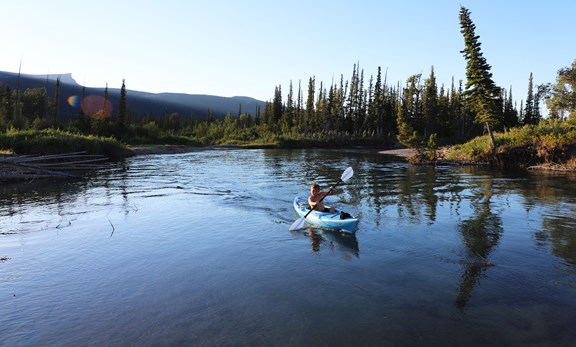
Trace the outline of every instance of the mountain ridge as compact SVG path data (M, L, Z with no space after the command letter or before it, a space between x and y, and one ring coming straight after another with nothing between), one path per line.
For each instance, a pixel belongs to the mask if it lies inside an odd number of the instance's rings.
M209 113L215 118L222 118L229 114L234 116L240 112L255 115L258 109L263 110L266 102L247 96L239 96L227 97L205 94L195 94L164 92L156 93L127 89L127 97L128 111L132 117L149 117L153 119L157 119L170 114L178 114L183 117L192 116L198 119L206 119ZM0 87L7 85L13 90L19 89L21 91L34 88L46 88L49 96L54 97L56 88L56 80L60 77L60 105L63 105L58 114L64 118L73 118L80 114L80 107L66 101L70 98L82 96L83 91L85 97L92 95L103 96L106 88L90 87L81 86L73 77L71 73L38 75L0 71ZM108 87L108 98L113 106L113 114L119 105L120 93L120 88L112 88Z

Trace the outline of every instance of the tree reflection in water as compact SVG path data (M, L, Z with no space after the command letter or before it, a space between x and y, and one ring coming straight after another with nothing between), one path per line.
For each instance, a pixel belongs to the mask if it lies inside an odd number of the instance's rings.
M499 214L493 212L491 208L491 199L493 191L493 183L491 179L487 179L483 185L477 190L471 200L473 215L459 223L458 227L470 257L475 258L473 261L466 260L464 273L462 274L456 304L459 309L463 309L472 295L473 289L489 266L494 265L488 259L489 255L497 245L503 233L502 219Z
M323 249L333 253L337 249L342 255L345 260L350 260L359 257L359 247L357 239L354 234L349 234L334 230L310 227L305 231L305 235L309 238L312 252L319 252ZM298 231L294 231L293 234L302 234Z

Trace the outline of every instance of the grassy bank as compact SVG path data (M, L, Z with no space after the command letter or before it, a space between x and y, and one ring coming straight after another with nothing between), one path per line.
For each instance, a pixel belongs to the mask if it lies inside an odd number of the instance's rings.
M495 133L496 157L492 156L492 150L488 136L477 137L466 143L450 147L445 153L445 159L463 162L483 162L506 166L513 166L526 167L556 164L576 169L576 123L565 121L563 122L543 122L538 125L525 126L520 128L515 128L502 133Z
M132 152L122 143L112 138L100 137L89 135L82 135L64 131L52 129L47 129L43 130L9 130L5 133L0 133L0 151L8 152L12 152L16 154L39 154L43 155L61 153L85 151L90 154L97 154L104 155L112 160L120 159L132 155Z
M185 148L199 148L215 146L231 146L239 148L338 148L352 146L373 146L386 147L387 144L377 137L353 136L342 133L334 132L305 136L301 134L279 135L268 132L266 136L246 139L233 137L213 138L212 142L200 141L183 136L148 137L133 137L124 142L119 141L111 137L85 135L68 131L53 129L45 129L43 130L9 130L4 133L0 133L0 153L33 154L52 154L84 151L90 154L102 154L114 160L130 156L140 151L130 148L145 148L141 153L153 153L160 152L172 153L185 150Z

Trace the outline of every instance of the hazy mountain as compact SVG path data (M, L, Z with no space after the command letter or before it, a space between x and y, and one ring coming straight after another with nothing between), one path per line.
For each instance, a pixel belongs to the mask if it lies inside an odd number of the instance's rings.
M263 113L265 102L253 98L241 96L233 97L225 97L209 95L174 93L153 93L131 90L127 87L127 99L128 111L133 117L144 116L149 116L153 118L158 118L168 114L177 113L181 116L188 116L192 115L199 119L204 119L210 110L214 117L219 118L229 113L235 117L238 113L241 106L242 113L247 112L255 116L257 105ZM56 80L60 76L60 117L74 117L80 114L79 103L74 100L80 100L84 87L75 81L70 73L64 74L39 75L21 74L19 79L17 73L5 72L0 71L0 86L8 85L14 91L18 89L22 92L30 88L46 88L50 97L55 98ZM108 98L112 104L114 113L118 109L120 94L120 87L114 88L108 87ZM105 88L90 88L86 87L84 93L85 98L92 95L103 96Z

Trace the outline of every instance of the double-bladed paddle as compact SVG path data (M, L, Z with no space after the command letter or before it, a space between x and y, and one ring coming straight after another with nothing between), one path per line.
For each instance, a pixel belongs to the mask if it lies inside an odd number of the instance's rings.
M340 180L331 188L333 189L339 184L346 181L352 177L354 173L352 167L348 167L342 174ZM292 224L289 229L291 231L299 229L303 227L306 217L313 211L311 208L311 210L307 212L304 216L300 218L293 223ZM326 195L325 195L317 202L321 202L324 199Z

